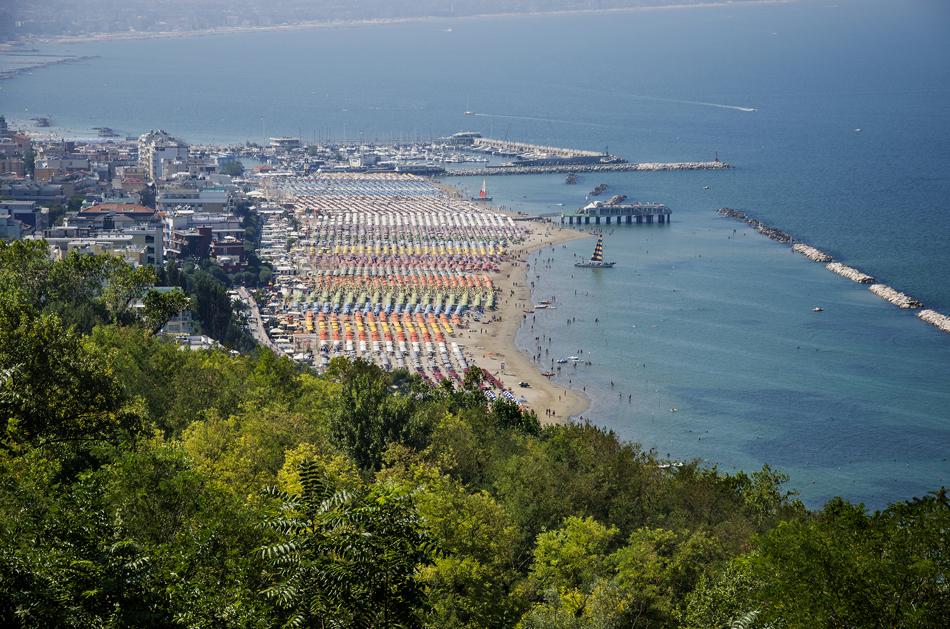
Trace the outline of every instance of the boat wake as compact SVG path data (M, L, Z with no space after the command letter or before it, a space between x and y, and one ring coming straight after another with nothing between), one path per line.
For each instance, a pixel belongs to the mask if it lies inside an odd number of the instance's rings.
M472 113L471 116L481 117L510 119L532 121L581 126L605 128L609 128L608 125L590 122L533 116L487 113Z
M631 94L627 94L627 96L638 99L689 105L702 106L746 112L757 112L758 108L716 103L710 102L668 98Z

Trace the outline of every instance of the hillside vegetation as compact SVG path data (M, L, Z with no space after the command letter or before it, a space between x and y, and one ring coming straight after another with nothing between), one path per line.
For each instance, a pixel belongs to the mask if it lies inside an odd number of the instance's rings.
M478 390L479 372L471 371L464 387L431 387L406 372L387 373L367 363L336 360L319 376L267 351L234 356L224 351L187 352L154 334L178 303L165 303L148 291L154 277L105 258L75 257L51 263L43 246L0 243L0 621L5 626L76 627L420 627L443 628L816 627L940 627L950 615L947 579L950 511L944 490L872 513L838 498L812 513L782 489L786 477L771 468L731 475L693 463L671 468L637 445L589 424L541 427L534 415L504 401L488 403Z

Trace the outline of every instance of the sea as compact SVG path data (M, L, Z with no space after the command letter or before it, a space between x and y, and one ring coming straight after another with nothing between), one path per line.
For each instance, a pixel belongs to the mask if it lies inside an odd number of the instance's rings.
M715 211L722 207L738 208L921 300L926 306L950 314L950 4L926 0L830 0L623 12L487 18L52 45L43 51L96 56L84 62L42 68L0 83L0 112L15 122L48 115L63 136L81 137L104 125L131 136L159 127L193 142L259 142L272 135L295 135L307 140L387 141L425 139L462 130L535 143L608 151L632 161L688 161L720 158L736 167L726 171L584 174L573 187L560 175L488 178L495 203L532 215L579 208L597 183L635 200L663 202L673 210L672 224L604 228L606 256L618 264L610 272L574 269L574 261L591 255L590 237L534 254L530 276L537 300L555 298L556 308L537 311L518 335L518 344L532 354L542 342L542 368L561 356L581 355L578 367L564 367L557 380L584 392L592 403L584 418L674 460L699 459L724 471L754 471L766 463L790 475L788 486L811 508L839 495L873 508L938 489L950 480L950 337L852 283ZM449 180L474 194L482 180L456 178Z

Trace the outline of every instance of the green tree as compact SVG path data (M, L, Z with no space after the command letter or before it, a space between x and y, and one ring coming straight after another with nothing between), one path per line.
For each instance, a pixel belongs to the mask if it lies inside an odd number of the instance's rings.
M367 490L336 491L322 475L319 466L311 462L300 464L301 494L292 495L273 489L267 493L281 501L280 513L266 522L282 539L261 549L260 554L270 565L270 573L275 582L263 592L288 613L287 626L396 627L417 626L424 599L415 574L418 567L428 563L434 551L408 497L390 492L380 485Z
M56 315L38 315L28 306L18 303L14 295L7 293L0 298L0 421L3 443L8 448L19 444L42 445L108 440L132 437L143 427L142 408L126 397L118 380L102 354L85 345L79 334L63 325Z
M925 497L892 505L883 511L868 516L861 505L854 505L840 499L833 499L814 517L799 521L783 522L764 536L752 560L763 620L783 622L790 626L856 627L941 627L950 615L950 595L946 579L950 566L950 504L944 489Z
M223 166L219 167L219 172L222 174L229 175L235 177L241 177L244 173L244 164L239 160L232 160L225 163Z
M405 443L421 449L425 444L431 428L413 420L424 418L413 414L416 409L416 389L421 386L417 378L409 377L400 382L398 374L391 376L384 372L377 366L361 359L350 361L343 359L333 359L327 374L341 385L340 396L330 417L331 436L338 447L350 455L360 468L366 470L377 470L381 465L383 453L389 443Z
M140 199L142 205L154 209L156 206L156 194L155 187L151 185L148 185L138 191Z
M692 593L688 596L686 612L683 621L683 626L689 629L723 629L730 626L745 615L755 611L758 604L756 584L750 556L744 555L733 559L712 573L703 575ZM758 625L750 624L750 628Z
M398 462L395 450L408 450L403 446L394 446L387 454L387 466L377 476L377 482L396 483L405 494L411 492L417 512L424 522L432 541L441 551L431 564L420 568L419 575L429 603L424 618L424 626L441 629L451 629L512 626L523 611L523 599L514 587L521 576L515 553L518 533L510 519L499 504L485 491L472 492L458 482L429 465L419 463L410 456L408 465Z
M616 567L616 576L613 582L623 594L622 626L635 627L679 627L684 615L686 598L696 587L701 577L705 576L716 562L723 558L723 553L717 542L701 531L685 531L677 532L661 529L644 528L633 532L626 545L615 553L612 558Z
M158 333L171 319L189 308L190 300L181 290L176 288L175 290L163 292L152 290L147 292L143 300L143 309L141 315L141 319L147 330L154 334Z
M32 178L35 177L36 152L31 148L24 152L23 158L25 174Z

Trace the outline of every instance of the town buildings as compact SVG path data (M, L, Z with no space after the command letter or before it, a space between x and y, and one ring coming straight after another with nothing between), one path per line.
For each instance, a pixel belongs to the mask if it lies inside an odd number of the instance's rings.
M143 169L149 181L153 182L162 179L165 174L165 163L188 162L189 148L187 143L173 137L164 130L153 130L140 136L138 143L139 164Z

